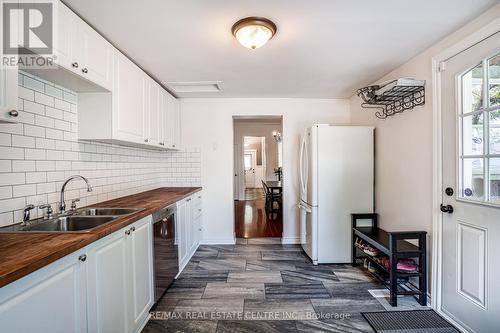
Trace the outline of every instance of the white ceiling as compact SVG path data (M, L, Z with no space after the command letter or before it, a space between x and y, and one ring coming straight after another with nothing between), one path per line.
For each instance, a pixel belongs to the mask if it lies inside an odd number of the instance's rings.
M181 96L198 97L288 97L341 98L350 97L358 87L371 83L486 10L499 0L355 0L183 0L64 0L68 5L146 70L167 86L169 82L201 81L222 81L222 92L185 93ZM232 23L245 16L264 16L275 22L278 27L277 35L265 46L256 50L249 50L238 44L231 34Z

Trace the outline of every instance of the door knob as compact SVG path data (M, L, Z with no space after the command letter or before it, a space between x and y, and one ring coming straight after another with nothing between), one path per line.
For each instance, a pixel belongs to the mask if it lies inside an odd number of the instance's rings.
M450 205L445 205L441 204L440 207L441 212L445 213L452 214L454 211L453 207Z

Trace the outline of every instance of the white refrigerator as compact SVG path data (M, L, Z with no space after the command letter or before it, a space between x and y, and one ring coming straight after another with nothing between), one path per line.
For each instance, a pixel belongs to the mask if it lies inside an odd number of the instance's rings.
M306 130L301 140L299 169L300 195L299 207L300 211L301 239L302 247L314 264L323 263L351 263L351 213L372 213L374 209L374 128L358 126L335 126L323 124L316 124Z

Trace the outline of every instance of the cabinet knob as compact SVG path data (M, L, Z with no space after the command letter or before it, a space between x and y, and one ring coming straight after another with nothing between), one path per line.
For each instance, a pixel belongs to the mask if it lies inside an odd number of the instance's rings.
M72 65L72 67L76 68L80 67L79 66L77 62L73 62Z
M146 142L150 141L148 139L144 139L144 142L148 143Z
M203 209L198 209L199 212L203 211L201 210Z
M130 229L133 233L136 229L135 227L131 227Z
M19 114L17 110L12 110L8 112L9 116L14 117L18 117Z
M82 73L87 74L88 73L88 69L87 68L83 68L82 71Z
M174 148L177 146L174 144L171 146Z
M85 262L87 258L86 254L83 254L79 256L78 259L80 261Z
M126 235L130 235L131 231L130 229L128 230L126 230L125 233Z

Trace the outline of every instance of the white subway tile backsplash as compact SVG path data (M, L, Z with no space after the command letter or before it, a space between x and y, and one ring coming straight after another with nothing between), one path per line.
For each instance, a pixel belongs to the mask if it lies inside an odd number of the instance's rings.
M94 188L93 192L88 193L83 183L78 181L72 182L68 185L66 196L69 200L73 198L81 198L80 206L87 205L163 186L200 186L200 170L201 154L196 150L173 152L165 152L98 143L78 141L77 95L65 88L49 83L30 74L19 73L19 102L21 110L18 124L0 124L0 225L4 225L19 222L22 217L22 208L28 203L39 205L45 203L56 205L59 198L59 191L65 179L74 174L80 174L88 178ZM31 216L42 216L42 212L36 209Z
M36 103L28 100L24 100L23 107L23 109L24 111L36 114L43 115L45 114L45 106L41 104Z
M41 104L49 106L54 107L54 97L43 94L44 93L35 92L35 102Z

